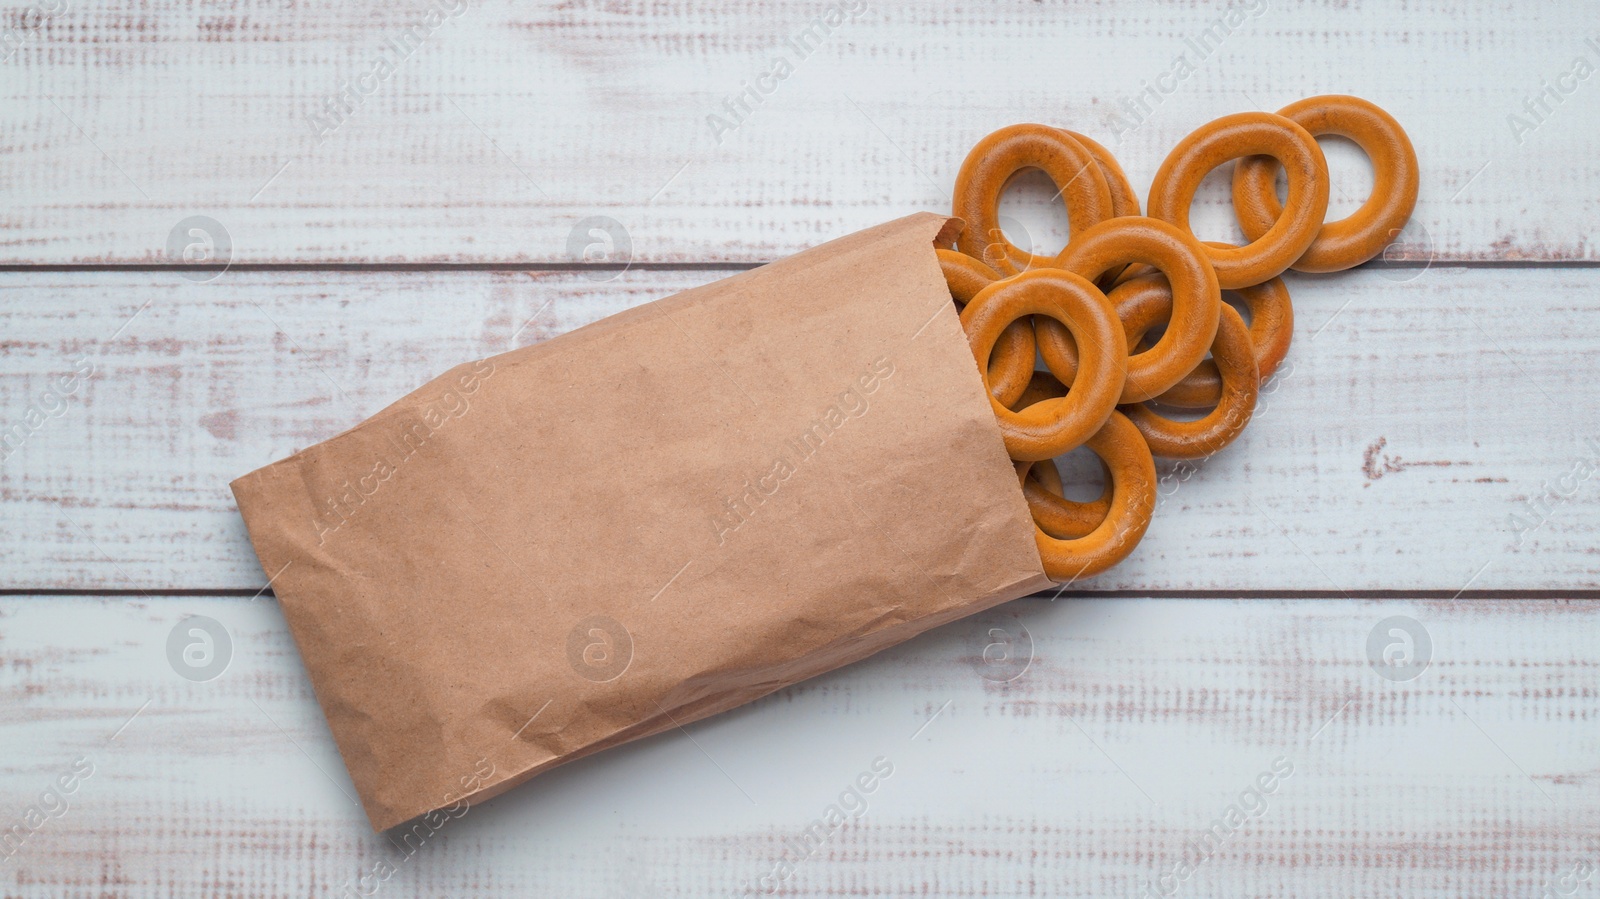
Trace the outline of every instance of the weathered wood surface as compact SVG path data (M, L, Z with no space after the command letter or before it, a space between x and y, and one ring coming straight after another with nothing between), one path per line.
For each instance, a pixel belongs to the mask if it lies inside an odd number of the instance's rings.
M948 191L967 148L1001 124L1038 120L1094 134L1115 149L1142 195L1164 154L1185 133L1222 113L1279 106L1314 93L1358 93L1390 109L1411 131L1425 173L1411 252L1451 260L1598 260L1600 78L1577 76L1577 59L1600 66L1600 33L1592 4L1458 5L1259 0L1230 3L886 4L860 0L805 54L792 43L828 4L770 1L713 9L677 3L527 4L498 0L438 0L414 4L193 5L175 0L41 3L8 13L0 94L0 263L148 263L166 260L168 233L187 215L206 214L225 224L238 262L569 262L571 229L589 215L607 215L626 227L635 259L666 262L764 261L914 210L949 210ZM1348 209L1365 191L1358 153L1336 152L1337 197ZM773 87L740 123L723 105L748 86ZM793 74L769 78L784 58Z
M452 820L411 856L368 831L275 605L268 600L13 597L0 600L0 715L7 736L0 777L7 827L80 757L94 771L0 869L4 895L337 895L382 860L398 868L377 895L429 897L443 895L612 897L733 895L783 859L786 847L877 757L893 764L865 808L781 883L781 895L1134 896L1159 877L1276 762L1293 770L1178 888L1178 895L1338 897L1360 895L1536 897L1579 863L1593 864L1600 729L1594 647L1600 639L1600 603L1579 601L1433 602L1338 600L1021 600L972 623L956 625L724 716L563 768ZM164 648L169 630L191 613L218 619L233 636L232 662L217 679L196 684L173 673ZM1430 665L1408 682L1379 678L1367 661L1368 632L1394 614L1414 618L1431 638ZM1031 635L1032 662L1014 681L982 661L993 627Z
M89 896L665 896L733 895L771 871L814 818L880 756L895 765L867 808L778 884L778 895L1137 896L1144 892L1255 897L1580 895L1600 881L1595 836L1600 563L1600 409L1591 399L1600 205L1600 76L1576 77L1578 58L1600 67L1600 29L1593 4L1478 5L1241 0L1231 34L1207 38L1228 3L880 4L868 1L803 58L789 43L827 4L545 4L441 0L437 29L419 5L39 1L0 12L0 412L0 686L0 896ZM401 834L371 836L276 607L229 496L227 480L349 426L454 363L551 337L611 313L915 210L942 210L965 150L987 130L1021 120L1065 124L1113 147L1141 194L1172 143L1211 117L1327 92L1354 92L1387 106L1411 131L1425 174L1415 222L1390 260L1341 277L1297 278L1293 361L1241 442L1191 473L1168 466L1154 526L1133 559L1079 589L1132 596L1021 601L709 721L563 768L472 811L407 855ZM167 636L191 613L217 619L233 639L228 669L209 683L182 679L168 658ZM227 229L221 259L244 265L203 284L165 267L175 226L198 214ZM1182 883L1161 877L1281 757L1294 772ZM1066 238L1050 186L1026 177L1003 202L1011 233L1047 252ZM1382 678L1367 653L1396 645L1381 621L1397 614L1421 623L1431 664L1411 681ZM795 70L738 126L715 135L707 118L784 56ZM1371 175L1351 145L1328 140L1336 214L1355 208ZM398 63L327 135L308 118L383 57ZM1222 178L1211 178L1194 210L1203 237L1230 234ZM1035 649L1024 673L982 661L1026 627ZM93 766L59 805L41 795L77 764ZM1129 112L1148 82L1174 85L1147 114ZM1423 601L1460 592L1546 599ZM414 53L391 49L421 22ZM620 273L586 262L657 264Z
M1600 455L1600 407L1584 399L1598 372L1590 335L1600 304L1589 270L1431 269L1295 278L1296 336L1289 362L1242 440L1192 471L1165 464L1164 498L1143 545L1123 566L1076 587L1104 590L1404 590L1593 589L1600 585L1600 481L1571 474ZM200 286L171 273L35 273L4 276L17 302L0 305L0 408L24 426L29 405L51 407L59 378L93 368L0 466L1 527L0 588L256 590L265 584L228 490L227 481L345 429L451 365L558 334L614 311L726 275L727 271L629 271L609 283L562 272L348 273L231 272Z

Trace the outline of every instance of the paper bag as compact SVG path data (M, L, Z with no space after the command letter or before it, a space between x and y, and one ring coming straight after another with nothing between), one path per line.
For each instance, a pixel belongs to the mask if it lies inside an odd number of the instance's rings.
M932 248L947 219L924 213L851 235L766 266L621 313L541 344L458 366L347 432L236 480L232 488L371 824L380 831L417 817L430 827L563 762L724 711L906 640L924 630L1046 587L1028 512Z

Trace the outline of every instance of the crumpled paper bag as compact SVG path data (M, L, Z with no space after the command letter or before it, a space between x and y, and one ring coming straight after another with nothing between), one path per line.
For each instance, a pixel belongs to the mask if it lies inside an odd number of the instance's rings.
M853 234L772 264L627 311L539 344L458 366L348 431L232 482L234 493L348 770L376 831L419 817L432 826L559 764L729 709L894 645L932 627L1046 587L1029 515L933 251L951 221L926 212Z

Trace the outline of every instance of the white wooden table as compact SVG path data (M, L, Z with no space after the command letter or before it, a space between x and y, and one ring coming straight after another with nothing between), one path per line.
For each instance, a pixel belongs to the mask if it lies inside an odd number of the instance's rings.
M0 895L711 896L757 891L809 822L879 756L894 767L861 815L774 884L781 895L1126 896L1587 896L1600 878L1600 480L1570 475L1600 456L1595 329L1600 317L1600 76L1600 14L1595 3L1454 6L1264 0L1235 4L1237 28L1209 31L1226 4L858 4L803 57L790 42L826 5L761 1L729 10L676 3L199 4L35 0L0 13L0 424L9 430L0 479ZM1332 91L1365 95L1408 127L1425 173L1415 221L1395 255L1342 276L1292 278L1297 330L1287 371L1240 442L1187 477L1174 472L1148 537L1128 563L1058 599L1026 599L715 719L571 765L481 806L411 854L369 831L226 487L228 480L345 428L454 363L542 340L603 316L915 210L947 210L955 169L974 140L1003 123L1038 120L1081 130L1111 145L1141 193L1169 146L1211 117ZM227 670L208 682L181 678L167 657L167 635L188 614L215 618L232 640ZM1061 244L1065 220L1035 183L1011 194L1004 209L1041 249ZM1351 145L1328 140L1337 215L1364 198L1371 173ZM228 271L173 268L168 236L208 228ZM707 123L782 56L794 69L742 122ZM1032 664L1011 681L982 661L994 627L1032 646ZM1229 236L1223 179L1212 178L1197 214L1205 237ZM592 215L616 223L611 267L583 254ZM1368 662L1375 641L1429 663L1406 678ZM1175 87L1135 123L1125 104L1158 79ZM1209 831L1217 851L1174 874ZM1194 72L1163 79L1186 52Z

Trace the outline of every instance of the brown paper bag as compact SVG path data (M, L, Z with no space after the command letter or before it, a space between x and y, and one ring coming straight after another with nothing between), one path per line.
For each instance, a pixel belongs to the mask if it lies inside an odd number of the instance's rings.
M784 260L619 314L540 344L456 367L353 429L235 481L232 488L370 821L379 831L426 814L417 827L431 827L558 764L731 708L891 646L932 627L1046 587L1029 515L932 248L947 219L922 213L854 234Z

